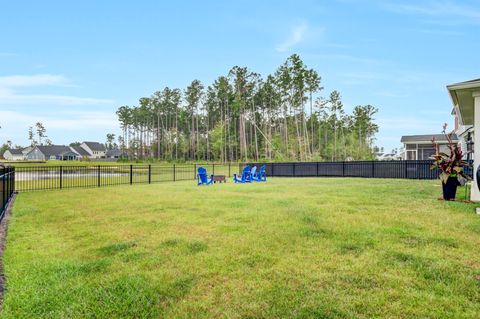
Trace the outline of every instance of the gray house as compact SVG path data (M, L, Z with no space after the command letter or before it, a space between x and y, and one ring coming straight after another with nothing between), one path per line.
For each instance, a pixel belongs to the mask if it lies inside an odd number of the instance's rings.
M404 145L404 149L403 160L427 160L431 158L436 152L434 145L433 147L432 139L435 139L435 141L439 146L441 152L448 153L448 142L446 136L443 134L428 134L424 135L418 135L402 136L401 141ZM458 143L459 139L455 134L452 134L452 143Z
M75 152L68 146L60 145L53 145L49 146L35 146L26 156L26 160L43 160L41 161L50 160L76 160L79 155Z
M127 158L128 156L128 154L118 149L110 149L112 150L107 150L106 154L106 158L112 159Z
M71 150L78 154L77 159L85 158L89 158L90 156L90 155L86 150L79 146L70 146Z

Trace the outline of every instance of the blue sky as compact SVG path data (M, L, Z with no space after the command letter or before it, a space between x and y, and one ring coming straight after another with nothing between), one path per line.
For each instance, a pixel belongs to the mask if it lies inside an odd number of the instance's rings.
M68 1L5 1L0 2L0 143L10 140L18 144L27 144L27 127L38 121L43 122L51 139L57 144L67 144L72 141L93 140L104 141L107 132L119 133L115 110L122 105L135 105L141 96L147 96L165 86L185 88L191 80L198 78L207 85L235 65L245 66L265 76L273 71L291 54L298 53L307 65L321 73L324 97L334 89L340 91L347 111L359 104L372 104L380 109L376 119L381 128L376 143L389 150L398 146L401 135L440 132L443 122L451 123L451 102L445 88L447 84L480 77L480 40L480 8L477 1L365 1L359 0L313 1Z

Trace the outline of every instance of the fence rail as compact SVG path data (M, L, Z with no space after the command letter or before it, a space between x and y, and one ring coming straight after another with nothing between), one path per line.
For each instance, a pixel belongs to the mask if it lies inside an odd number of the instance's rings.
M15 188L15 167L10 167L0 166L0 221L2 220L7 206L14 192Z
M430 169L432 162L431 160L413 160L411 161L363 161L341 162L303 162L281 163L248 163L251 165L266 165L267 176L280 177L353 177L376 178L413 179L436 179L439 171ZM469 166L465 171L466 174L472 176L472 170Z
M97 187L127 184L156 183L170 181L192 180L196 179L197 172L197 168L201 166L205 167L209 174L222 175L230 177L236 172L237 164L183 164L161 165L127 165L123 164L115 165L81 166L20 166L16 168L16 182L15 189L18 191L29 191L53 189Z

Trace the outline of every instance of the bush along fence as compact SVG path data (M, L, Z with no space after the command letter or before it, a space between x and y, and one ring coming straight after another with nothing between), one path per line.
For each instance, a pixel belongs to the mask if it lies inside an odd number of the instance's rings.
M20 166L16 167L16 178L15 191L30 191L52 189L95 187L128 184L155 183L160 182L189 180L195 180L197 177L197 167L202 166L207 169L208 174L223 175L227 177L232 177L238 167L236 163L232 164L227 163L225 164L182 164L160 165L120 165L80 166Z
M372 161L328 162L302 162L280 163L248 163L257 166L266 165L267 176L274 177L353 177L376 178L416 179L436 179L439 171L430 169L432 162L431 160L414 160L412 161ZM466 174L472 176L472 170L471 167L466 170Z
M2 220L6 209L9 202L13 195L15 188L15 167L10 167L0 166L0 221Z

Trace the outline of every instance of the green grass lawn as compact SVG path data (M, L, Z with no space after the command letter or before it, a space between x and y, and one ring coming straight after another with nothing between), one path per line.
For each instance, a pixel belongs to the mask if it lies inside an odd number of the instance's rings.
M438 181L430 181L334 178L292 179L275 178L263 183L244 185L224 184L198 188L194 182L184 182L26 193L19 193L11 216L4 261L7 283L2 318L334 318L480 318L480 217L473 213L475 205L438 201L441 191Z

